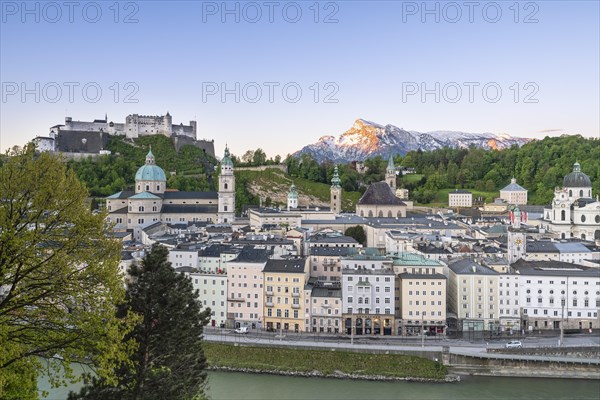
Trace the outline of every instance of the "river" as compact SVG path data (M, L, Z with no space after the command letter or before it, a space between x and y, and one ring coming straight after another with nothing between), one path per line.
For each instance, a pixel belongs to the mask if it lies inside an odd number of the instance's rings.
M212 400L229 399L259 400L326 399L365 400L392 399L415 400L419 399L434 400L505 400L536 400L577 400L581 399L598 400L600 396L600 380L551 379L531 378L479 377L463 377L460 383L435 384L429 383L357 381L317 378L308 378L221 372L209 372L209 395ZM49 400L64 400L68 392L66 388L50 390ZM48 389L46 382L40 382L40 388Z

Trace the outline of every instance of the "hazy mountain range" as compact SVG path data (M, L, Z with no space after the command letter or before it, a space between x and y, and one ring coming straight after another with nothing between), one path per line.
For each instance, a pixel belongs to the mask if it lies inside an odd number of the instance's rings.
M316 143L308 145L293 154L299 156L306 153L310 154L320 162L327 160L335 162L342 162L361 161L373 156L380 155L387 158L391 154L405 154L410 151L420 149L424 151L446 147L465 148L473 145L477 147L488 149L503 149L516 144L520 146L532 140L530 139L512 137L508 135L498 135L490 133L471 133L448 131L438 131L422 133L415 131L408 131L389 124L384 126L379 124L361 119L357 119L351 128L339 136L323 136Z

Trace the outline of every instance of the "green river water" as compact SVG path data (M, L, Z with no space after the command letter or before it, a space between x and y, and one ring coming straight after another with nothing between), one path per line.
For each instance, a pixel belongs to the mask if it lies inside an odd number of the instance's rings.
M460 383L432 384L428 383L355 381L334 379L308 378L221 372L209 372L209 395L212 400L229 399L267 399L271 400L308 399L325 399L364 400L391 399L460 400L464 399L483 400L505 399L516 400L552 400L556 399L573 400L579 399L600 400L600 380L549 379L529 378L463 377ZM67 388L51 389L47 399L52 400L65 399L68 392ZM48 390L47 383L40 381L40 388Z

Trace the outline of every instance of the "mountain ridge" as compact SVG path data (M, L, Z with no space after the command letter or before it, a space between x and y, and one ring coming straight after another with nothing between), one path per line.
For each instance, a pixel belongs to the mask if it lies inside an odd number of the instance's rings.
M356 120L352 127L337 137L330 135L325 135L319 138L316 143L305 146L292 155L298 157L304 154L310 154L319 162L327 161L340 162L363 161L368 158L378 155L386 157L390 154L405 154L410 151L421 149L427 151L445 147L466 148L472 145L487 149L501 149L516 145L521 146L533 139L513 137L507 134L479 133L471 133L456 131L436 131L428 132L408 131L390 124L382 125L362 118Z

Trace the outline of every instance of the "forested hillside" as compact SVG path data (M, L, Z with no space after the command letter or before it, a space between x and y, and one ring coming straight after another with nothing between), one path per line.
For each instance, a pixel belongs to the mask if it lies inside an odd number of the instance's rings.
M531 142L521 147L514 146L503 150L484 150L479 148L461 149L447 148L424 152L419 150L395 157L395 166L414 167L417 173L398 177L398 186L410 189L410 198L420 204L441 203L449 191L455 188L466 188L490 201L497 195L499 190L510 182L511 177L515 177L520 185L528 189L530 204L546 204L551 201L554 188L562 185L563 176L572 171L573 164L578 160L582 169L593 180L593 193L600 193L600 139L585 139L580 136L560 136ZM168 138L156 135L131 141L120 138L110 138L109 147L113 154L96 160L69 161L69 165L86 184L93 196L103 197L133 186L136 171L143 164L150 145L158 163L168 175L168 187L183 190L214 190L214 182L218 173L216 160L194 147L185 145L178 154ZM238 174L236 200L238 212L244 204L259 204L258 195L251 187L269 187L264 180L275 176L283 182L273 182L273 187L293 180L299 183L306 182L301 189L305 195L325 200L325 192L333 174L334 163L319 163L311 156L305 153L299 158L288 156L285 161L289 174L257 173ZM384 179L387 160L378 156L365 161L366 173L360 175L352 164L339 165L341 184L345 192L363 192L368 184ZM353 193L351 201L355 202L359 193ZM310 181L325 184L311 186Z
M168 178L167 187L182 190L213 190L212 182L215 172L216 160L209 155L207 155L200 149L190 145L182 147L178 154L170 139L161 135L155 135L139 138L134 141L112 136L109 140L108 148L113 153L109 156L99 157L95 160L69 161L69 166L74 169L78 177L85 182L92 196L102 197L110 195L124 189L133 187L135 175L139 167L143 165L150 146L156 159L156 164L163 168Z
M438 201L451 189L458 188L470 189L485 196L488 201L515 176L519 184L528 189L530 204L546 204L551 201L554 188L562 185L562 178L571 171L576 160L581 164L582 171L589 175L594 185L593 192L600 193L600 140L577 136L550 137L502 150L486 150L479 148L459 149L447 148L430 151L415 151L394 158L396 166L411 167L416 169L417 175L398 176L398 186L410 189L410 197L418 203L425 204ZM362 176L349 164L341 166L340 173L343 189L350 191L360 191L367 184L384 179L387 162L384 158L378 156L364 161L368 171ZM327 163L319 164L307 153L298 158L288 156L285 161L292 176L297 176L318 182L329 182L333 171L333 164Z

